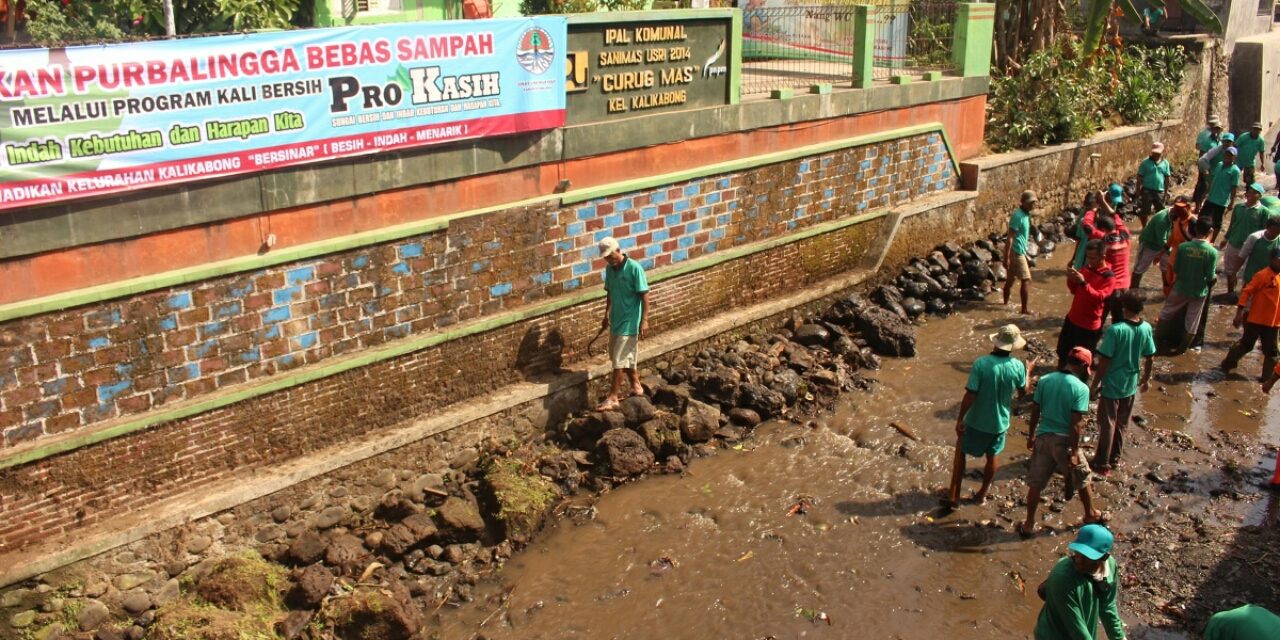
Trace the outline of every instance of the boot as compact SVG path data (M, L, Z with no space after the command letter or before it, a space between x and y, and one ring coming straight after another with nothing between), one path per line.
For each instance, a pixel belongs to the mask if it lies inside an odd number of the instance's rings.
M1264 356L1262 372L1260 379L1261 381L1265 381L1270 373L1274 370L1276 363L1276 358L1273 356Z

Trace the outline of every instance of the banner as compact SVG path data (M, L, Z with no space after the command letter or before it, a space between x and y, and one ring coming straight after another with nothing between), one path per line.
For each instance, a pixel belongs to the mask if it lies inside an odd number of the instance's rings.
M362 154L563 126L565 118L565 77L566 19L560 16L500 20L452 21L291 31L60 49L31 49L0 52L0 210L271 169Z

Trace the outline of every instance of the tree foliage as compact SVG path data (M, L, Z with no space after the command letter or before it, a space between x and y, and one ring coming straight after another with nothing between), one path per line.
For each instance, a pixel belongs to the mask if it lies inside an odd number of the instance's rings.
M165 35L163 4L160 0L28 0L26 30L32 41L43 46L55 46L74 43ZM286 28L300 24L301 0L173 0L177 34L219 33L250 30Z

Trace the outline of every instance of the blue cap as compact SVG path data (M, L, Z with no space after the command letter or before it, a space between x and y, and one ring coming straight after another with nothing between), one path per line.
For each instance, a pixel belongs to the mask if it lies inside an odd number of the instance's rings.
M1249 185L1248 184L1248 189L1255 191L1260 194L1265 194L1265 188L1259 182L1255 182Z
M1222 134L1220 138L1220 142L1234 142L1235 138L1234 134L1230 133L1231 132L1227 132Z
M1123 202L1123 195L1124 191L1122 185L1113 182L1108 189L1108 200L1113 205L1117 205Z
M1107 555L1111 551L1114 541L1114 536L1105 526L1097 524L1090 524L1082 527L1079 531L1075 540L1069 544L1068 548L1091 560L1097 560Z

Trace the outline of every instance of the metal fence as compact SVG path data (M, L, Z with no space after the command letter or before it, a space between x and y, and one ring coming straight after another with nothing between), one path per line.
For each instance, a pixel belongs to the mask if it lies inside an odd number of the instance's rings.
M854 9L847 5L814 5L816 6L750 7L743 9L743 67L742 94L763 93L776 89L804 87L819 83L829 83L835 86L852 86L852 70L854 35Z
M953 33L957 10L956 0L913 0L879 5L877 14L876 39L874 50L874 78L887 78L893 75L922 73L929 71L952 71Z

